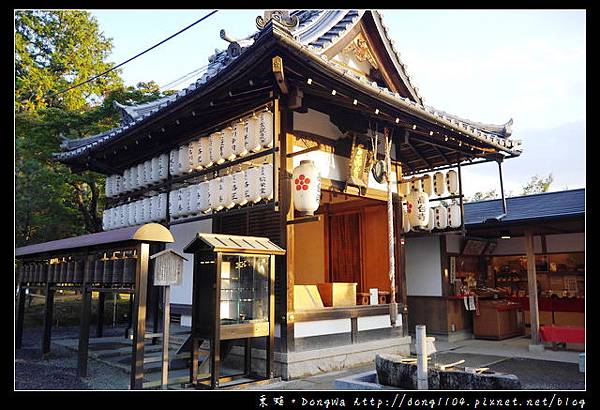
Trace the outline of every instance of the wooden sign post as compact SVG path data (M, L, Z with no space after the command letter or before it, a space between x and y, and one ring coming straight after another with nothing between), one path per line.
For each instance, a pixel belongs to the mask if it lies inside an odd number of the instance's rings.
M183 261L188 259L170 248L150 256L151 259L156 259L154 267L154 286L163 286L163 314L162 355L161 388L166 390L168 383L169 351L170 306L170 285L179 285L181 282L183 267Z

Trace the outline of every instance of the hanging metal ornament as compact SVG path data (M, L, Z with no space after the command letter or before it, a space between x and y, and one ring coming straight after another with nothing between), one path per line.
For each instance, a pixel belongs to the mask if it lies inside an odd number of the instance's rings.
M386 181L386 168L385 161L377 159L378 147L378 133L376 128L375 132L371 127L371 133L372 153L373 163L371 164L371 168L372 174L377 183L382 183ZM377 128L377 122L375 127Z

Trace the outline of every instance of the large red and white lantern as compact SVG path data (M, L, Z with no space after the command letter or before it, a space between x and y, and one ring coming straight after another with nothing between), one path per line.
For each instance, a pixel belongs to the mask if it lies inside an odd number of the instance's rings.
M312 160L302 160L299 165L293 171L293 175L292 179L293 187L292 186L294 206L296 210L306 215L314 215L314 212L319 208L321 193L321 183L319 171Z
M427 226L429 218L429 197L425 192L413 190L407 197L407 210L411 226L412 227L424 228Z

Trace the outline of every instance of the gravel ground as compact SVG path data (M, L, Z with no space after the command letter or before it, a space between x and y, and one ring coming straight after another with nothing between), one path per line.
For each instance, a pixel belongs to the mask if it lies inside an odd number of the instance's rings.
M77 355L74 351L52 344L49 360L41 360L41 344L42 328L24 329L22 348L15 353L15 390L85 390L89 389L100 390L129 389L129 376L121 370L99 362L90 358L88 362L88 378L80 379L77 375ZM78 327L53 329L52 339L67 338L77 338L79 331ZM124 328L107 326L104 331L105 336L123 335ZM92 328L91 335L95 334Z

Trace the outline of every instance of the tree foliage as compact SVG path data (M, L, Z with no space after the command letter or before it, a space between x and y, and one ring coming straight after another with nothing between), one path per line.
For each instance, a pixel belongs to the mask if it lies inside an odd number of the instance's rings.
M465 198L465 202L473 202L499 198L498 197L498 194L495 188L491 190L486 192L477 191L473 196Z
M58 95L57 92L102 72L113 65L105 60L112 48L111 41L103 36L95 19L86 11L17 11L15 21L15 234L15 243L19 246L102 230L101 215L104 204L104 176L90 171L75 174L66 166L52 160L52 153L59 152L62 139L76 139L102 132L118 125L120 117L113 101L129 104L148 102L164 96L155 82L140 83L135 87L124 87L118 73L114 71L104 77Z
M547 177L541 177L537 175L534 175L527 184L524 185L522 189L522 195L531 195L546 192L548 191L554 179L551 172Z

